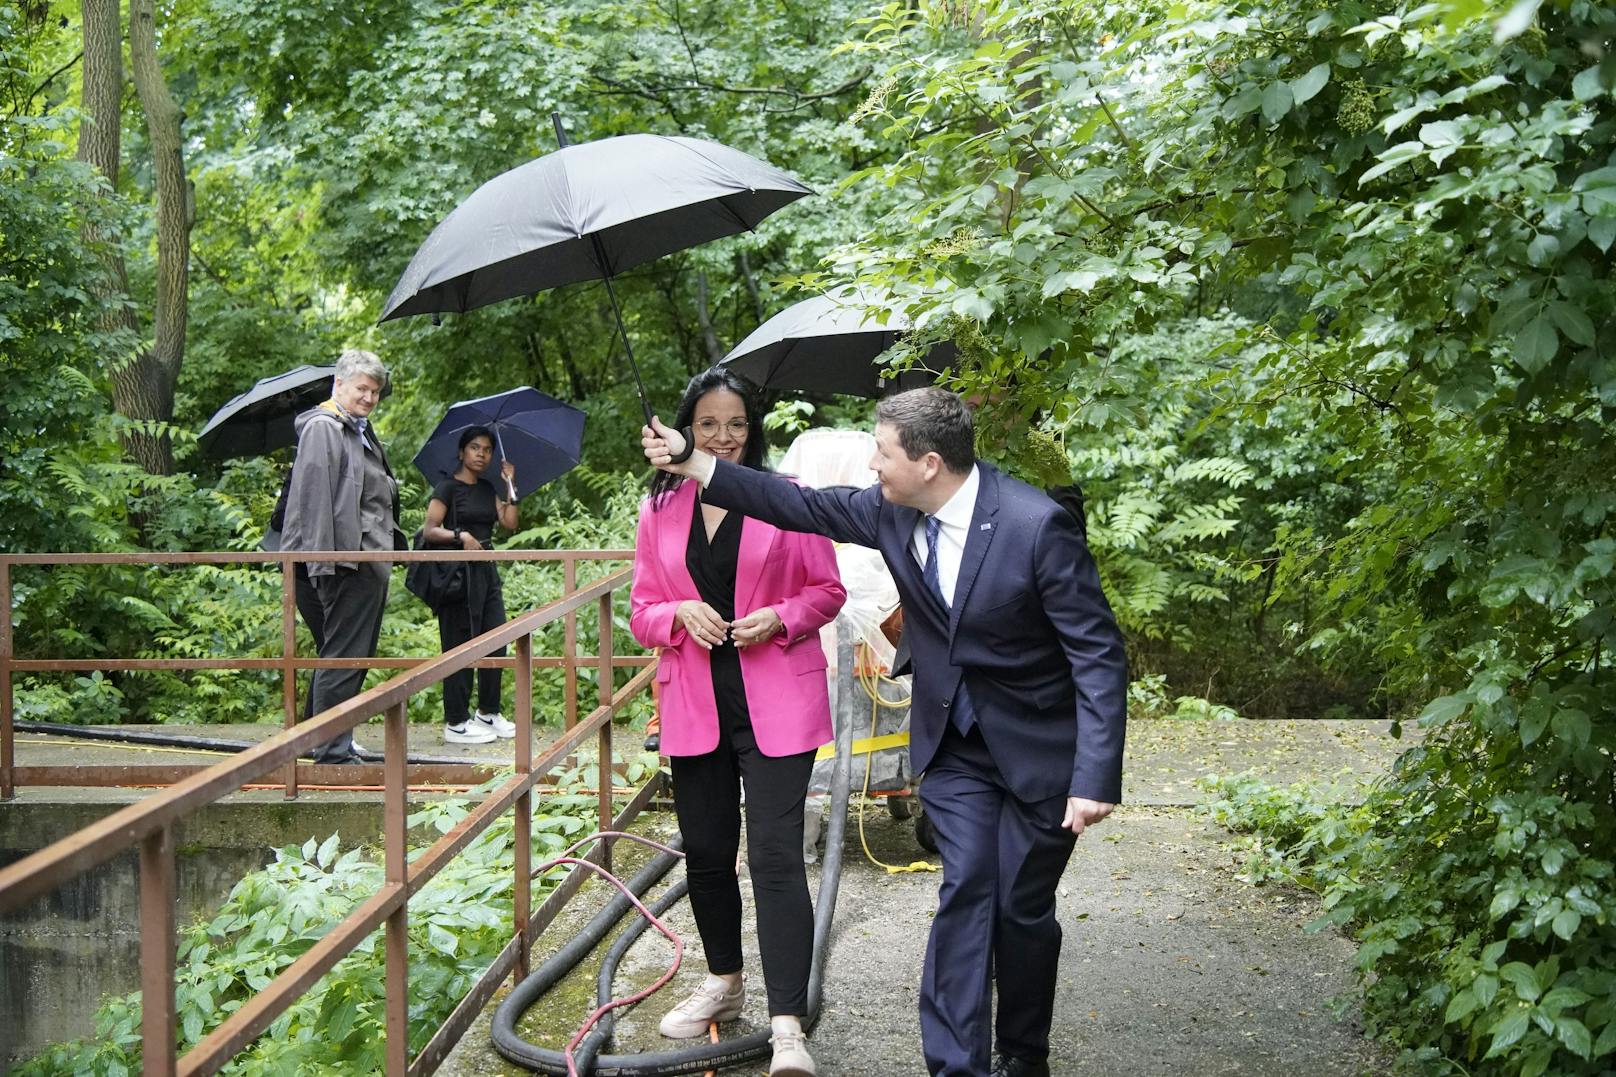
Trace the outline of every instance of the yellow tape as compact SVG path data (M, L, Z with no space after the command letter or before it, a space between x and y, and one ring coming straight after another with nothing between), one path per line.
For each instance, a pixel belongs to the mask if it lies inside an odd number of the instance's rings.
M910 739L908 731L856 740L852 745L851 754L856 755L869 753L907 745ZM816 761L830 759L835 756L835 744L823 745L816 754Z

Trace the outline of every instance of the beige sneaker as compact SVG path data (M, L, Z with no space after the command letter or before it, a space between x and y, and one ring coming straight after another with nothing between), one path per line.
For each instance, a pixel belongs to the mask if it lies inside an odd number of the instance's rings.
M686 999L665 1015L659 1025L660 1034L667 1038L686 1039L706 1035L710 1024L735 1019L743 1010L745 995L745 977L731 989L726 990L720 981L706 980Z
M815 1064L806 1047L806 1036L799 1032L789 1033L777 1033L771 1037L774 1052L769 1073L770 1077L816 1077Z

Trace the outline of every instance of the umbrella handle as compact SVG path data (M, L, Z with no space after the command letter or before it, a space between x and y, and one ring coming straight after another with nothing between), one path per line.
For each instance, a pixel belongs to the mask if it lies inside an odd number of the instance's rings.
M694 450L693 427L687 426L680 431L684 439L684 449L678 454L670 456L670 463L675 464L683 463L690 458Z
M503 447L499 422L494 422L493 427L496 445L502 463L508 458ZM507 478L507 489L509 495L508 501L515 502L517 498L513 482Z

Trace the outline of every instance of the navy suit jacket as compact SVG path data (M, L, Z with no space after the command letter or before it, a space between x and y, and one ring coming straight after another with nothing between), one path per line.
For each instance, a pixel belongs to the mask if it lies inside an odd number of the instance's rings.
M1071 516L1043 493L980 462L979 490L950 611L932 594L910 549L920 511L885 501L878 486L815 490L720 460L703 499L790 530L812 532L878 549L892 572L902 600L915 673L911 714L911 754L917 773L931 764L946 728L948 707L963 677L987 748L1013 793L1025 802L1072 795L1119 803L1126 716L1126 662L1121 635L1100 585L1096 568Z

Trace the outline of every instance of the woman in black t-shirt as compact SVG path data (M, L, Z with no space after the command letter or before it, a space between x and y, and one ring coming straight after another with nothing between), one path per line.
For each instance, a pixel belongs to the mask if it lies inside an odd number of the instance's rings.
M494 523L510 531L518 527L518 511L514 491L514 465L507 459L501 464L502 491L482 475L494 458L494 439L489 429L477 425L464 430L459 440L459 469L435 488L427 510L424 538L433 545L474 551L491 548ZM444 682L445 742L476 745L514 736L516 727L500 713L501 671L495 667L476 670L478 704L475 713L468 713L472 682L470 668L448 676ZM494 563L480 562L460 565L467 575L463 599L436 608L443 651L447 651L506 622L500 580Z

